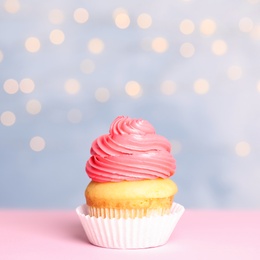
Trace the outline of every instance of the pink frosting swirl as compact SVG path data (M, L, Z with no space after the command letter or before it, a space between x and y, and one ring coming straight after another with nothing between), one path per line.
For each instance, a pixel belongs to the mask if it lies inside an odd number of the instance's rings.
M132 119L128 117L118 116L112 123L110 127L109 134L103 135L94 140L91 149L91 156L86 165L86 172L93 181L100 182L109 182L132 181L161 178L168 178L174 174L176 167L175 161L170 152L171 148L169 141L162 136L156 134L154 128L148 121L140 119Z

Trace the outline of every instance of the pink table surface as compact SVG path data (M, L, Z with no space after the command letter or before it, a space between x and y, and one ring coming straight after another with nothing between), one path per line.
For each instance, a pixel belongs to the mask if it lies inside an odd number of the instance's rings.
M85 259L121 259L125 260L132 259L136 260L141 259L161 259L214 259L260 259L260 211L214 211L186 210L166 245L160 247L140 250L124 250L100 248L89 244L75 211L49 211L17 210L6 210L2 209L0 212L0 259L6 260L13 259L23 260L40 259L73 259L78 260Z

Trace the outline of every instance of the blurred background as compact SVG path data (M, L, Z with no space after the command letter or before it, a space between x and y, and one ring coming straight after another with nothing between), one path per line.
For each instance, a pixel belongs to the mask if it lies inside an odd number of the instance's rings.
M0 147L1 151L0 178L0 208L64 208L73 209L84 202L84 191L89 181L84 169L90 154L91 142L100 135L108 133L111 122L119 115L146 119L154 126L158 134L165 136L172 144L172 152L177 161L177 172L172 178L180 188L175 200L188 208L241 209L260 209L260 31L260 0L187 0L97 1L84 0L64 1L0 0Z

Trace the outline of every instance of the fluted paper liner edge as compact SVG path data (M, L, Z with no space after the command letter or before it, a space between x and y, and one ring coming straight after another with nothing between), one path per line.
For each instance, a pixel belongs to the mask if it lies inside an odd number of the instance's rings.
M162 216L156 216L137 218L121 218L117 219L115 218L89 217L86 204L79 206L76 210L89 242L94 245L107 248L130 249L156 247L167 243L175 227L185 210L183 206L174 202L172 206L170 214Z

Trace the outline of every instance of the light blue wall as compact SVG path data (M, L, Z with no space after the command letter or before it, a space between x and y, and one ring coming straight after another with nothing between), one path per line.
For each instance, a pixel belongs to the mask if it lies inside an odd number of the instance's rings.
M188 208L260 208L260 202L260 62L260 1L255 0L211 1L206 0L116 1L16 1L21 4L17 11L5 1L1 0L0 5L0 139L1 158L0 171L0 207L39 208L74 208L84 202L84 190L89 180L84 170L92 140L102 134L107 133L112 120L119 115L146 119L154 125L158 133L172 141L174 155L177 161L177 170L173 178L180 188L175 200ZM131 21L129 27L121 29L114 24L113 11L120 7L126 10ZM138 81L142 91L140 97L131 97L124 91L128 81ZM94 54L86 47L92 38L99 38L104 43L104 50L99 54ZM78 7L88 10L89 20L81 25L74 20L73 13ZM149 29L141 29L136 22L141 13L149 13L153 22ZM66 37L62 44L54 45L48 37L53 29L60 29ZM41 45L39 51L32 53L25 49L26 38L37 37ZM169 44L165 52L157 53L152 46L152 40L160 36ZM201 24L206 18L216 23L216 32L207 36L201 30ZM44 150L37 152L30 147L30 142L34 136L40 136L45 142ZM208 84L208 91L204 94L195 93L194 86L197 79L205 79ZM76 94L69 94L64 86L69 79L75 79L80 87ZM191 20L195 30L188 35L180 31L181 22L186 19ZM20 81L29 77L35 84L34 91L25 94ZM175 83L174 94L166 95L160 87L166 79ZM49 13L54 9L60 9L64 19L58 24L53 24ZM37 100L41 105L41 112L31 115L30 100ZM189 57L184 57L180 50L188 42L195 53ZM217 55L212 46L222 40L226 49L222 55ZM86 74L81 63L86 60L95 65L93 72ZM97 91L109 96L105 102L101 102L94 96ZM10 87L11 78L15 84ZM241 142L245 142L245 151Z

